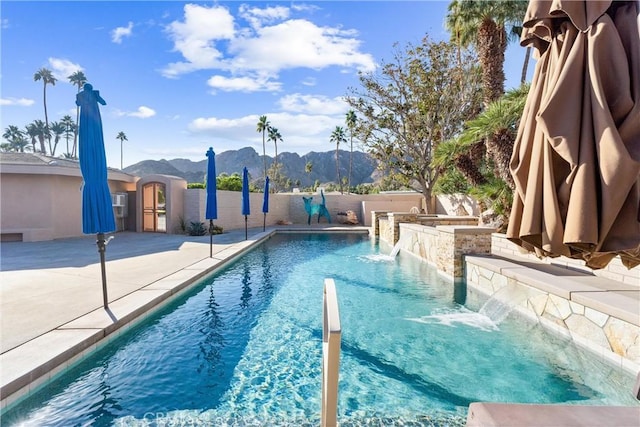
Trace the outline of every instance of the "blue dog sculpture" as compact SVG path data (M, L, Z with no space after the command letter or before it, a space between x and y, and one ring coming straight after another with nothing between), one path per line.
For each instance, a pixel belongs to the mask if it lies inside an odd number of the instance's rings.
M318 224L322 216L326 217L329 223L331 223L330 213L326 207L326 203L323 191L321 189L322 203L320 204L312 204L313 197L303 197L306 212L308 213L308 225L310 225L311 219L313 215L318 215Z

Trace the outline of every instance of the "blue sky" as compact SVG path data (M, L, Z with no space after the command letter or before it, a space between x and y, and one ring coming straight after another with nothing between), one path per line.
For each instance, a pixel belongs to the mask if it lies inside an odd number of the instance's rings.
M50 1L36 2L3 0L0 4L1 28L1 63L0 120L3 131L10 124L22 127L36 119L44 119L41 82L35 82L32 75L43 66L51 69L58 80L55 86L46 86L49 121L60 120L66 113L75 118L75 89L66 77L81 69L108 104L101 108L108 166L120 168L120 142L115 136L122 130L129 139L124 144L124 166L146 159L181 158L204 161L207 148L213 146L215 153L250 146L262 153L262 135L255 130L259 115L265 115L284 137L277 150L305 154L311 151L324 152L335 148L328 138L336 125L343 126L347 106L342 100L349 87L359 87L357 71L374 72L381 63L392 59L394 45L418 44L426 33L436 41L450 37L443 26L448 1L325 1L283 2L233 1L229 2L127 1ZM513 42L507 51L506 88L517 86L525 50ZM55 155L67 151L64 140ZM273 156L273 145L267 144L267 154Z

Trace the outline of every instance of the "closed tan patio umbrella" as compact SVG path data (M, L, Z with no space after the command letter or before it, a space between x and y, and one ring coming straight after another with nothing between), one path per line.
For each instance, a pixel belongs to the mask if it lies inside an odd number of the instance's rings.
M640 264L640 54L639 1L621 1L583 0L579 1L531 0L525 17L521 45L533 47L538 60L511 159L511 172L517 186L506 236L527 250L542 256L565 256L584 259L589 267L596 269L605 267L617 254L628 269Z

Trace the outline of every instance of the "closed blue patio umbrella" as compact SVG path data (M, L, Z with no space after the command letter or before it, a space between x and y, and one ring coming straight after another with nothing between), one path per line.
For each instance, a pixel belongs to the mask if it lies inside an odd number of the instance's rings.
M250 215L249 189L249 184L248 171L245 166L243 170L242 195L242 213L245 217L245 241L248 237L247 224L248 220L247 216Z
M85 83L82 91L77 94L76 103L80 108L79 127L79 159L81 171L83 178L82 203L82 223L83 233L88 234L97 233L97 245L100 256L103 292L103 304L106 310L108 307L108 301L106 283L105 254L106 246L108 242L105 238L105 233L113 232L116 228L110 192L107 180L107 170L102 123L98 104L107 105L97 90L93 90L92 84Z
M263 232L265 231L266 227L266 214L268 213L269 209L269 177L266 177L264 189L263 200L262 212L264 213L263 228Z
M206 154L208 160L207 167L206 190L207 197L206 200L206 213L205 218L209 220L210 248L210 257L212 257L213 245L213 220L217 218L217 188L216 177L215 154L211 146Z

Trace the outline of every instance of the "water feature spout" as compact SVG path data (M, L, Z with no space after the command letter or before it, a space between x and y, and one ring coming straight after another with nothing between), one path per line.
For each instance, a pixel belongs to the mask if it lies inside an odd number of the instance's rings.
M389 256L392 258L395 258L398 254L401 248L401 240L399 240L395 245L392 250Z
M394 246L389 256L392 258L394 258L397 256L401 249L404 239L400 236L397 243Z
M528 291L520 286L513 284L504 287L495 292L483 305L480 309L479 313L486 316L490 319L497 325L504 321L514 308L528 297Z

